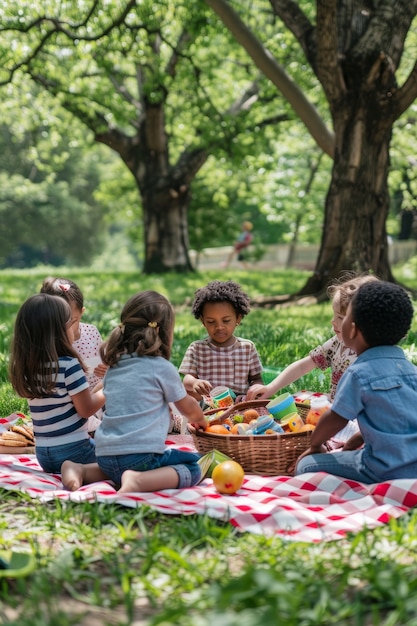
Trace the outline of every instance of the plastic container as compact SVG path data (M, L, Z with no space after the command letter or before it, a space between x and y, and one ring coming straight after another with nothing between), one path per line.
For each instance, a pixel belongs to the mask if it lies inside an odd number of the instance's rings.
M310 403L310 409L307 414L306 419L306 423L309 424L316 425L321 415L325 412L331 407L331 403L326 397L322 396L323 397L312 397Z
M280 421L281 426L285 429L288 428L292 432L298 432L304 425L304 421L301 416L297 413L292 413Z
M280 395L276 398L272 400L266 405L266 409L273 415L275 419L280 420L289 414L297 412L296 405L293 396L289 393L285 393Z
M259 417L250 429L246 430L245 435L259 435L264 434L268 430L272 430L276 432L283 433L284 431L282 427L271 417L267 415Z
M234 403L235 396L234 392L227 387L216 387L210 391L210 395L213 402L214 408L224 409L233 405Z

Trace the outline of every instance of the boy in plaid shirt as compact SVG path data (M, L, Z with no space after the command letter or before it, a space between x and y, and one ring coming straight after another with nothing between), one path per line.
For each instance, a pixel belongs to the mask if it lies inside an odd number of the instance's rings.
M188 394L200 401L216 386L227 386L238 396L244 396L250 386L256 383L262 384L262 364L253 341L234 336L235 329L250 311L249 298L242 290L239 284L232 281L224 281L215 280L196 291L192 309L194 317L200 320L208 333L208 337L194 342L188 347L179 369L180 374L184 375L183 382Z

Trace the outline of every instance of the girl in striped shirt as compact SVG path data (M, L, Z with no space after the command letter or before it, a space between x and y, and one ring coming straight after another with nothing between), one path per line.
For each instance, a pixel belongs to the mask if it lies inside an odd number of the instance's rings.
M93 440L89 437L87 419L104 405L104 391L91 392L85 373L85 367L73 346L74 338L72 313L69 304L61 297L41 293L30 297L21 307L16 318L9 370L9 378L14 389L19 396L27 398L32 419L35 438L37 460L45 472L59 473L63 462L68 459L82 464L95 462L95 446Z

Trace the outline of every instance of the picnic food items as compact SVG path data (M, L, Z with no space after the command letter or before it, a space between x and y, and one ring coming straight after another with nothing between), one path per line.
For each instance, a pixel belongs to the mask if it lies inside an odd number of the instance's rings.
M212 402L213 408L218 408L223 409L228 407L234 404L235 395L234 392L227 387L218 386L211 390L210 395Z
M28 421L26 417L22 413L22 417L20 417L13 423L8 423L8 429L2 432L0 438L0 447L4 446L12 448L18 448L35 446L35 440L32 426Z
M320 417L331 405L329 401L326 397L322 396L323 397L312 397L310 403L310 409L306 417L306 424L316 425Z
M206 431L218 434L228 435L231 433L230 432L226 427L219 424L213 424L215 425L211 425L207 426Z
M244 478L244 470L240 464L232 460L228 460L221 463L214 468L212 472L212 478L214 486L219 493L232 495L242 486Z
M258 419L259 415L258 411L255 409L248 409L244 411L243 416L243 420L245 423L249 423L254 419Z
M214 450L218 450L240 464L246 473L268 476L279 475L288 475L299 456L303 452L310 446L311 430L307 430L300 432L268 433L256 435L249 435L245 433L245 428L252 428L252 424L238 423L239 434L218 434L208 431L197 430L189 424L189 431L192 436L195 447L202 455ZM229 418L233 419L235 414L242 415L247 409L255 409L260 416L268 415L267 405L268 399L238 403L224 411L218 419L218 423ZM208 415L215 413L215 410L209 410L204 413Z
M293 396L287 392L282 394L267 403L266 407L268 410L275 418L280 420L287 415L296 412L296 407L295 402Z
M300 431L304 425L304 421L301 416L297 413L293 413L283 419L280 422L281 426L286 430L294 432Z

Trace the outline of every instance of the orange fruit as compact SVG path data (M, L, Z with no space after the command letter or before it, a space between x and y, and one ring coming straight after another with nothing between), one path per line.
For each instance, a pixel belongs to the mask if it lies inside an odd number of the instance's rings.
M312 431L316 428L315 427L313 424L307 423L305 425L300 428L299 432Z
M234 494L242 486L244 479L244 471L241 465L233 460L225 461L216 466L213 470L212 475L213 484L218 492L224 494Z
M206 432L214 433L215 434L230 435L230 431L224 426L219 424L212 424L214 425L209 425L206 430Z
M258 419L259 415L258 411L255 410L257 409L246 409L243 414L244 422L249 423L253 420L254 420Z

